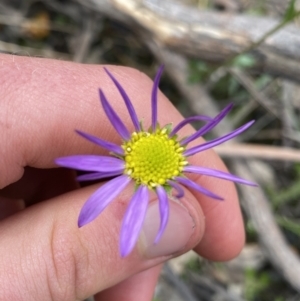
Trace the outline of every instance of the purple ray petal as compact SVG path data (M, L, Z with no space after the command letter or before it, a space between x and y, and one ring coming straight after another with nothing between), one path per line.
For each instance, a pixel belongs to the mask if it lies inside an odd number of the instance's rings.
M168 184L171 186L176 190L177 190L178 194L175 196L178 198L180 198L184 196L184 191L182 187L177 183L173 181L170 181L169 179Z
M197 138L204 135L217 125L218 123L222 121L232 108L234 104L230 104L224 108L215 118L197 131L195 133L188 137L184 139L179 143L182 145L186 145Z
M128 184L132 179L126 175L123 175L111 180L99 188L96 192L92 194L83 206L80 213L78 220L78 226L81 227L89 223L95 219L106 207Z
M154 243L157 244L161 238L162 235L167 225L169 217L169 205L167 193L163 187L159 185L158 187L157 185L156 192L157 194L159 199L160 219L160 227L157 235L155 239Z
M135 128L138 132L141 130L137 115L133 106L127 94L121 85L111 73L104 67L104 69L108 75L112 80L119 91L125 103L131 118Z
M131 200L125 214L122 225L121 231L120 248L121 256L124 257L130 253L134 247L138 239L145 217L148 205L149 197L148 186L141 185L137 190Z
M116 172L97 172L81 175L76 178L78 182L79 181L90 181L104 179L110 177L112 177L117 176L122 174L123 173L118 171Z
M75 130L77 134L78 134L88 140L108 150L120 155L124 155L124 150L119 146L113 143L103 140L99 138L83 132L78 130Z
M65 167L75 169L86 171L105 172L122 172L124 169L124 161L120 160L121 159L106 156L88 155L75 155L73 156L63 157L55 159L55 164Z
M235 137L250 127L255 121L254 120L249 122L237 129L221 137L214 139L203 144L198 146L196 146L187 150L182 154L185 156L189 156L193 155L197 153L213 147L222 143Z
M102 103L102 106L107 116L111 123L122 138L127 141L128 140L130 139L130 134L126 127L119 117L110 105L101 89L99 91L101 103Z
M152 90L151 102L152 110L152 127L153 133L156 129L157 121L157 99L158 89L160 78L162 74L164 68L163 64L158 70L158 71L155 77Z
M183 171L186 172L194 173L204 175L215 177L231 181L242 184L253 186L257 186L258 185L254 183L243 179L239 177L232 174L213 169L203 167L195 166L186 166Z
M175 180L184 185L196 190L201 193L215 199L220 200L224 200L223 198L204 188L192 181L186 178L180 177L176 177Z
M192 122L197 121L211 121L214 119L210 117L205 115L196 115L198 116L194 116L186 118L182 121L176 126L174 128L169 135L170 138L174 136L178 131L186 125Z

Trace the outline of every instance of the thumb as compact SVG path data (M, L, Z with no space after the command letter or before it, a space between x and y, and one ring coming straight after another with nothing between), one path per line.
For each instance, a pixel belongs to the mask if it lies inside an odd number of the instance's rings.
M99 186L88 187L62 195L54 199L35 205L0 222L1 243L0 248L0 300L81 300L114 285L143 270L147 269L194 247L201 239L204 229L204 219L200 206L194 197L186 190L185 199L181 200L181 204L170 201L170 215L168 225L158 245L152 245L159 227L159 212L157 202L154 195L150 202L138 244L129 256L122 258L119 252L119 237L122 219L129 200L135 188L129 186L120 196L113 201L96 220L81 228L77 227L78 214L85 201Z

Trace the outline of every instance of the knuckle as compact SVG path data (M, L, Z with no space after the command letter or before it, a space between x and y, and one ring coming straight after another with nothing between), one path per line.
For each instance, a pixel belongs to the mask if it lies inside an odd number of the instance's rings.
M50 251L50 259L47 265L47 282L51 299L57 301L72 301L78 298L78 294L79 289L82 285L79 283L80 273L83 273L89 264L88 254L86 250L81 248L80 252L77 251L80 246L77 238L68 229L63 227L63 225L53 225L49 243Z

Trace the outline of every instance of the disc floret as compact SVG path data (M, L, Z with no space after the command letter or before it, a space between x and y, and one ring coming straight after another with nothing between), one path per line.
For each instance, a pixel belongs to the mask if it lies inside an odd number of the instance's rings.
M137 185L142 184L146 185L150 188L153 188L159 185L166 185L166 183L174 177L179 176L182 172L184 166L188 164L186 158L183 154L185 148L180 145L175 136L171 138L169 136L169 131L166 127L161 129L157 128L155 132L150 132L143 131L137 132L133 132L129 141L125 142L122 146L125 153L125 169L124 173L130 176L134 180Z

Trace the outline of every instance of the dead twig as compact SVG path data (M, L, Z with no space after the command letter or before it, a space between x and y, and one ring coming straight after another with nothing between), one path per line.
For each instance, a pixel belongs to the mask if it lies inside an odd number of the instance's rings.
M163 268L162 274L165 280L171 285L173 289L178 291L178 292L183 298L183 300L188 301L197 301L197 299L193 294L187 285L173 272L170 266L166 263Z
M83 18L86 20L81 33L75 39L74 43L73 43L75 47L73 48L75 49L74 54L73 61L78 62L83 62L84 58L87 57L87 54L93 41L94 37L96 33L96 29L97 23L96 16L90 12L87 17L88 18Z
M243 71L236 68L231 68L228 70L231 75L235 77L238 82L245 88L252 98L269 112L278 118L280 118L280 116L278 108L274 107L274 103L277 103L275 102L270 100L262 91L258 91L253 81L250 76L249 76L244 72Z
M24 55L36 57L44 57L58 59L67 60L71 61L71 56L65 53L54 51L50 49L42 48L44 49L38 49L30 47L22 46L16 44L0 41L0 52L13 54L18 55Z
M249 159L254 158L272 160L276 160L296 162L300 162L300 154L299 150L290 148L286 148L273 146L257 145L251 144L243 144L233 143L228 145L226 144L215 147L215 151L222 157L229 158L245 158Z
M205 277L193 272L189 272L188 275L189 275L189 279L192 285L193 289L197 295L199 299L198 300L208 301L212 300L233 301L244 301L244 299L229 292L223 287L215 281L207 277Z
M294 132L298 132L296 131L299 130L300 123L299 125L297 121L298 119L295 110L294 103L296 99L299 99L299 95L295 91L297 87L295 83L285 80L284 80L282 85L283 93L281 102L282 104L282 111L281 118L283 127L282 131L283 135L283 139L284 145L288 146L292 146L296 144L294 140L289 138L289 137L293 136Z

